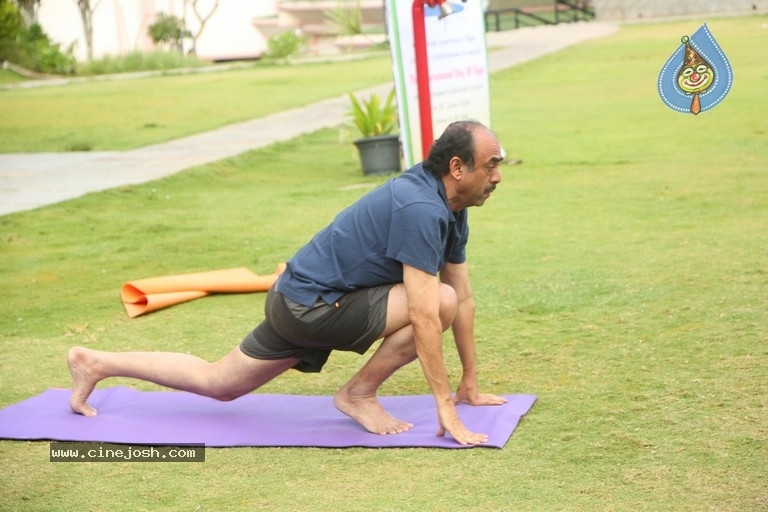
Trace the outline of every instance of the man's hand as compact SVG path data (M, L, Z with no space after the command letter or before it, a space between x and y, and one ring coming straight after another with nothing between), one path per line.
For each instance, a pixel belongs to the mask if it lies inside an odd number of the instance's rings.
M455 403L463 402L474 406L491 405L501 405L509 401L505 398L498 395L483 393L479 393L474 386L467 386L463 381L458 388L454 400Z
M436 436L443 437L447 431L460 445L474 445L488 442L488 436L484 434L475 433L468 430L461 421L455 409L455 408L438 407L438 418L440 426Z
M485 443L489 440L487 434L474 433L467 429L461 421L455 408L444 408L438 408L438 419L440 423L440 427L437 433L437 437L443 437L447 431L458 443L464 445L472 445ZM464 402L474 406L489 405L501 405L509 401L505 398L497 395L482 393L478 393L476 389L461 384L453 400L454 404Z

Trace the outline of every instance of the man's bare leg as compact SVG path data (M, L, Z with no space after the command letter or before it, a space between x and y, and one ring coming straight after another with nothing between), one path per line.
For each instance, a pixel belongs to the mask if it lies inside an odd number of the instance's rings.
M357 374L334 395L334 404L336 408L360 424L370 432L378 434L397 434L412 428L413 424L398 419L389 414L380 404L376 395L378 389L385 380L401 367L413 361L416 357L415 345L411 343L403 343L394 338L412 338L412 330L409 326L396 333L385 338L374 354Z
M75 346L69 351L68 362L73 381L73 390L70 401L72 411L88 416L95 416L98 412L86 402L98 382L109 377L128 377L147 381L178 390L187 391L220 400L232 400L258 388L295 365L299 359L261 360L245 355L238 346L217 362L211 363L194 356L178 353L156 352L132 352L118 353L97 351Z
M388 303L387 324L384 340L373 355L358 373L335 394L334 401L336 408L359 423L370 432L378 434L397 434L413 428L413 424L393 417L380 404L376 395L380 385L400 368L414 361L417 357L412 328L409 324L405 291L403 285L397 285L390 292ZM440 312L443 330L447 329L453 321L456 311L456 296L453 288L443 285Z

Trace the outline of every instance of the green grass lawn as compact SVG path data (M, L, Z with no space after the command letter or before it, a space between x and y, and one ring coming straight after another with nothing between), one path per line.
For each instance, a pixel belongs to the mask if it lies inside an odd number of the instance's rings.
M15 83L24 81L24 79L17 74L11 71L0 69L0 84L11 83Z
M628 25L611 37L589 42L491 76L493 125L509 154L524 163L503 168L504 181L484 207L472 210L469 261L479 311L476 324L481 387L491 393L535 393L539 400L503 449L207 449L206 463L49 463L47 442L0 441L0 510L78 510L557 511L758 511L768 509L768 124L768 62L761 58L767 17L707 19L734 68L735 86L721 105L696 117L670 111L656 95L657 74L684 34L692 34L704 20ZM139 186L123 187L32 211L0 217L0 313L0 407L20 401L51 387L70 387L65 352L76 343L99 349L184 351L213 359L225 354L262 318L263 294L212 296L130 320L118 300L123 282L143 277L242 266L268 274L344 207L383 179L362 177L354 148L339 142L338 130L325 130ZM263 388L262 392L331 395L366 358L337 353L321 375L285 374ZM420 368L411 364L385 384L383 394L428 394ZM445 353L454 383L461 368L447 336ZM67 103L80 94L75 87L49 90ZM102 386L124 385L151 390L157 386L115 378ZM305 68L308 80L318 68Z
M381 84L393 78L389 57L376 56L371 58L342 62L321 62L296 66L264 64L238 70L131 80L101 81L32 89L0 90L0 153L87 150L125 150L194 134L345 94L350 91Z

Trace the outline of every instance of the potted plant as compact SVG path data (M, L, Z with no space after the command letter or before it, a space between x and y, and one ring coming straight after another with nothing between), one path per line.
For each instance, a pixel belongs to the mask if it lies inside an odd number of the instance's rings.
M397 172L401 171L401 161L399 136L393 133L398 125L397 109L395 103L395 92L393 88L384 102L377 94L371 94L370 99L359 99L349 92L350 102L349 118L363 137L353 142L358 149L363 173L367 175Z

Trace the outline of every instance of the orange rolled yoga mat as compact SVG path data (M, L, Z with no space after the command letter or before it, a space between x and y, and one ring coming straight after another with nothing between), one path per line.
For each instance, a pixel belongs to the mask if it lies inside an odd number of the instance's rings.
M121 298L127 313L130 318L199 298L214 293L240 293L267 292L285 268L285 264L281 263L273 274L260 276L245 268L236 268L178 275L148 278L132 281L123 285L121 289Z

